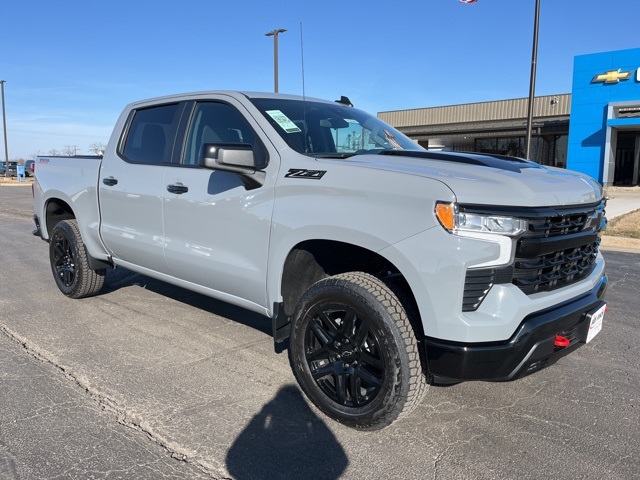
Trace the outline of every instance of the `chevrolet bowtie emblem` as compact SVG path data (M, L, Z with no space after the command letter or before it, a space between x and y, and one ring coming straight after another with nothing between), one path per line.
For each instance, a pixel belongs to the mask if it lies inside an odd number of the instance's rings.
M632 71L626 72L621 72L619 68L616 70L610 70L603 74L596 75L591 82L595 83L600 82L607 84L619 83L620 80L628 80L631 76L633 72Z

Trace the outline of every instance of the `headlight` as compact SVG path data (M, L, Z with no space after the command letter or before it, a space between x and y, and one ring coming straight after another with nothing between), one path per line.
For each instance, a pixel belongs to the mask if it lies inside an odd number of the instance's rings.
M436 216L443 227L453 234L464 235L463 232L476 233L496 234L507 236L516 236L526 231L528 227L528 221L518 218L493 215L485 215L472 213L460 212L456 203L437 203L435 210Z

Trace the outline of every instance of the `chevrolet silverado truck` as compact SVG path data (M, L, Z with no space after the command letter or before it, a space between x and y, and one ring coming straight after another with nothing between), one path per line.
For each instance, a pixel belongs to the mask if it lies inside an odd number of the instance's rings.
M292 372L309 399L329 417L354 428L374 430L384 427L417 407L432 382L513 380L539 370L591 340L602 328L607 280L598 247L605 218L602 186L588 176L515 158L496 155L428 151L377 118L353 107L346 96L335 102L278 94L214 91L157 98L128 105L119 118L102 158L37 157L34 190L36 234L49 243L51 271L60 291L73 299L99 294L109 268L122 267L270 317L276 351L288 350Z

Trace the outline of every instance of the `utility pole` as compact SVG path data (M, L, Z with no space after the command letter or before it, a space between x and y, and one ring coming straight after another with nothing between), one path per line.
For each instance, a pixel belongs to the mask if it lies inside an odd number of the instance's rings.
M265 34L265 36L274 36L274 92L278 94L278 34L286 32L286 29L276 29L272 31Z
M533 37L532 56L529 95L528 103L527 126L525 146L526 150L526 159L530 159L532 124L534 101L536 70L537 56L538 36L539 14L540 0L535 0L534 32Z
M6 122L5 105L4 88L5 80L0 80L2 103L3 130L4 134L5 163L5 177L9 176L9 162L7 138Z

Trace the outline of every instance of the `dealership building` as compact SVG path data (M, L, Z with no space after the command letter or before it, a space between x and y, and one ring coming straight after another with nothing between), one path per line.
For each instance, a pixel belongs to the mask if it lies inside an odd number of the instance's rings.
M627 186L639 184L640 146L640 48L576 56L574 61L572 93L536 97L534 102L532 128L532 141L530 159L542 164L572 169L588 174L606 186L615 185ZM524 156L528 98L396 111L382 112L377 115L428 149L456 151L471 151L519 156Z

